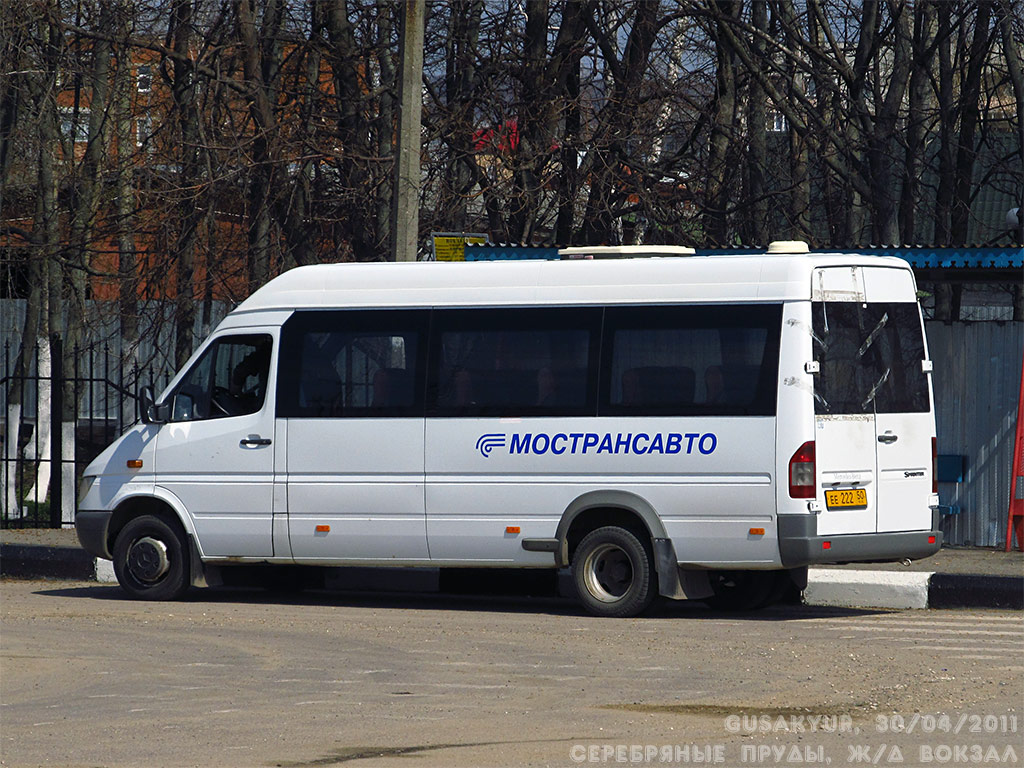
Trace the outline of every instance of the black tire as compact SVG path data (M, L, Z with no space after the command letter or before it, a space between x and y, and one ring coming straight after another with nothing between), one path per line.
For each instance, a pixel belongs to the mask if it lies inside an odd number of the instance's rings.
M731 611L742 611L755 610L766 606L781 596L780 583L780 576L788 578L786 571L749 571L709 571L708 576L714 596L705 600L708 605L716 610Z
M616 526L606 526L595 530L585 536L576 549L572 561L573 579L580 602L592 614L607 617L630 617L638 615L648 608L656 596L656 580L651 550L632 532Z
M766 607L782 603L789 603L787 604L799 603L800 590L797 587L789 570L781 570L777 571L772 571L775 575L775 580L770 593L763 605Z
M179 526L154 515L144 515L130 520L119 533L115 541L113 552L113 562L115 574L120 585L133 598L151 600L173 600L183 595L190 587L190 562L189 551L184 533Z

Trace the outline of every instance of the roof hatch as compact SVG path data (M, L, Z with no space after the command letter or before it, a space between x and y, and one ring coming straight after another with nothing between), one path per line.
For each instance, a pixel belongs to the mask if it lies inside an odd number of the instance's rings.
M773 241L769 244L767 254L805 254L809 253L809 248L807 243L803 241L793 240L782 240L778 241Z

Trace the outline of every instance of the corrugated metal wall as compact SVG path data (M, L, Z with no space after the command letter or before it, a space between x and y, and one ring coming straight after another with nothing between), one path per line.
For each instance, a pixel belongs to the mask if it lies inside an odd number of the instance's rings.
M959 454L966 457L963 483L940 483L940 504L958 506L960 513L944 516L942 527L947 543L955 545L1000 546L1005 542L1006 520L1009 498L1016 411L1024 349L1024 322L951 323L927 322L926 329L934 370L933 378L939 454Z

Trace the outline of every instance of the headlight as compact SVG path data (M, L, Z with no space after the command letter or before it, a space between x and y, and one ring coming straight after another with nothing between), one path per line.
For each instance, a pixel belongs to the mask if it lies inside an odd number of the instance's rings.
M78 495L78 502L77 506L81 507L85 499L97 478L97 476L83 476L79 482Z

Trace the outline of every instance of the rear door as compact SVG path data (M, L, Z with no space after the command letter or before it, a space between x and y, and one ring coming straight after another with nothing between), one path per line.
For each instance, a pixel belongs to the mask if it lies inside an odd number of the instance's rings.
M815 459L820 486L818 497L824 508L818 519L817 533L821 535L874 532L876 528L876 427L874 413L865 397L872 385L870 372L863 364L862 346L871 331L862 308L866 300L862 271L858 266L816 269L813 285L813 304L814 356L821 369L815 378Z
M910 273L899 268L825 268L816 273L813 312L815 358L821 366L815 382L817 466L824 508L818 522L818 534L868 533L928 529L932 518L929 510L931 438L934 434L928 379L922 366L926 356L921 318Z
M880 322L886 317L884 328L876 334L873 364L886 378L874 391L877 469L877 532L922 530L931 529L931 512L928 499L931 492L930 462L932 437L935 433L934 419L930 407L930 386L922 365L927 356L924 333L912 276L905 270L865 268L863 272L869 306L879 308L872 314Z

